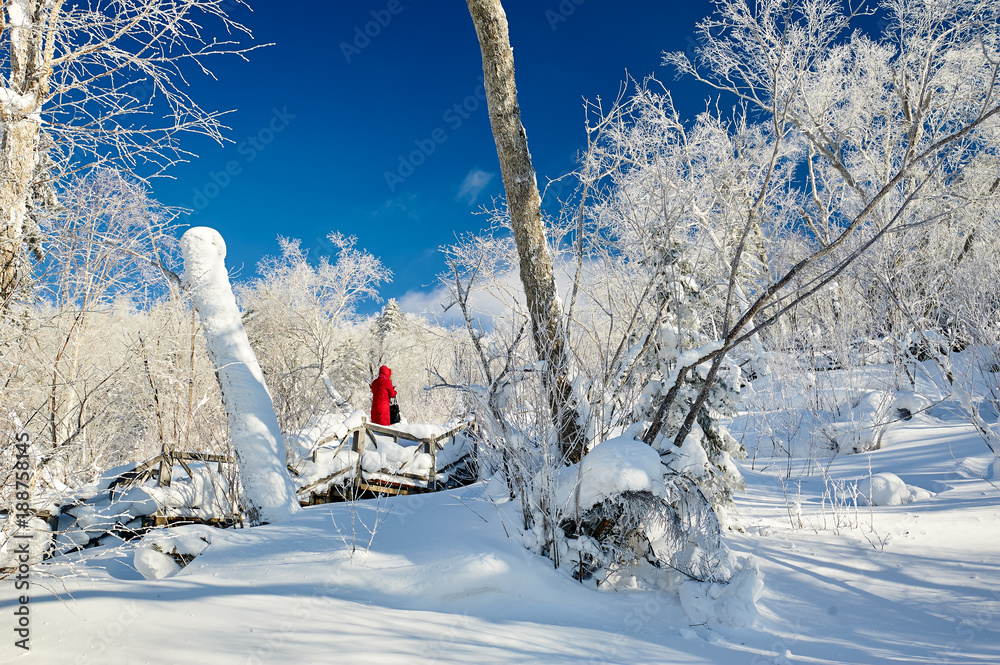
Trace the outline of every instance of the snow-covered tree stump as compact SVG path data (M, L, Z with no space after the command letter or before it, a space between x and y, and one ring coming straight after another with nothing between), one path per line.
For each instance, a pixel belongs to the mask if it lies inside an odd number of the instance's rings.
M184 263L183 282L200 317L209 355L218 373L243 491L243 507L252 525L287 520L299 507L294 488L286 468L284 443L274 410L273 403L258 362L246 335L225 266L226 247L221 235L212 228L194 226L180 240Z

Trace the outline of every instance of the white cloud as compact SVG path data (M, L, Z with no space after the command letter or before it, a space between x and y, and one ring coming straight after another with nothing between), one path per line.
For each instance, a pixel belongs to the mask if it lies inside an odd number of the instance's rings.
M474 204L479 195L485 187L487 187L496 174L487 172L480 169L472 169L466 176L459 189L456 199L463 199L470 205Z
M488 331L493 327L495 319L509 318L513 307L525 312L523 291L517 268L504 272L492 285L490 290L474 289L470 295L468 307L476 322ZM451 302L450 289L443 284L430 291L410 290L397 299L403 312L422 315L441 325L464 327L465 323L459 305L454 305L445 312L444 307ZM555 266L556 288L565 302L572 290L573 277L576 267L574 263L560 263ZM597 282L602 269L599 264L589 261L585 263L584 282L592 285ZM576 311L581 312L590 306L585 286L578 299Z
M422 315L440 325L451 326L465 326L460 307L456 303L445 311L444 307L452 301L448 287L441 285L431 291L408 291L398 299L399 306L404 312ZM478 290L470 294L469 303L470 314L487 330L493 326L493 317L509 315L510 306L488 292ZM504 278L505 283L518 278L514 272Z

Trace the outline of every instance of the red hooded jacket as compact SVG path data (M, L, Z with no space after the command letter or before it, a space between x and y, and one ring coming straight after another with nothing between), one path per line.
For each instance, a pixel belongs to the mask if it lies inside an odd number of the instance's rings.
M371 385L372 395L373 393L371 412L371 422L375 424L386 426L390 426L390 398L396 397L396 391L391 381L391 371L388 367L383 365L380 369L378 378Z

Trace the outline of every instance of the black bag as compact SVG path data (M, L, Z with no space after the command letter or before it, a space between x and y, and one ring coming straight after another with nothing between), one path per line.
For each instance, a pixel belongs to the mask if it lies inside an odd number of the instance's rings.
M394 424L399 423L401 419L399 408L396 397L390 398L389 414L390 424Z

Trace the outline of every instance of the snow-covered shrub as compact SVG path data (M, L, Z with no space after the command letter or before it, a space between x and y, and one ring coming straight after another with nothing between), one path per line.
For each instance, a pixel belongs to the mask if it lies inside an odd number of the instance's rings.
M555 469L548 481L539 474L529 488L532 499L524 503L530 519L523 541L528 549L548 557L579 580L593 580L607 588L633 585L639 580L648 586L673 586L686 579L725 584L739 567L725 544L717 512L692 478L668 469L655 449L627 434L596 445L579 463Z
M763 575L752 560L741 557L737 563L738 569L725 584L707 581L687 580L680 585L679 594L682 607L693 624L724 625L740 627L753 626L759 613L756 604L763 590Z
M734 459L745 459L745 450L729 433L721 419L733 416L740 397L733 385L740 379L737 367L726 380L717 375L709 388L707 401L698 411L692 429L678 447L676 437L684 420L707 380L708 367L702 363L684 377L677 376L681 368L694 362L705 352L703 348L684 351L677 346L677 337L668 332L664 337L670 342L654 346L645 367L648 380L634 411L636 422L649 422L672 391L672 402L664 417L664 426L650 445L660 453L669 470L693 480L714 507L723 511L731 505L733 493L745 487Z

